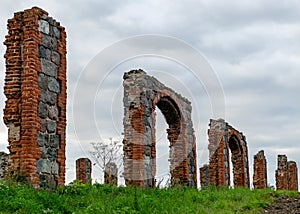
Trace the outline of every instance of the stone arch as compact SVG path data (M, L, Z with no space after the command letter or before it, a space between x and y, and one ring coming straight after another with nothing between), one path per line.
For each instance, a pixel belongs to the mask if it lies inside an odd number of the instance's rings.
M143 70L134 70L124 74L124 97L123 101L124 105L124 138L123 142L124 146L124 175L126 185L135 185L147 187L155 187L156 161L156 146L155 125L156 121L155 112L156 107L161 111L168 125L167 134L170 145L170 162L171 184L180 184L186 186L196 187L197 183L196 178L196 146L195 139L191 117L191 103L185 98L165 86L156 79L147 75Z
M245 135L244 137L243 133L238 131L231 126L222 119L214 120L210 119L210 129L208 130L209 140L209 164L208 168L209 184L219 186L230 186L230 160L233 164L233 182L235 186L245 186L250 187L249 173L248 150ZM230 158L230 152L231 154L231 161Z

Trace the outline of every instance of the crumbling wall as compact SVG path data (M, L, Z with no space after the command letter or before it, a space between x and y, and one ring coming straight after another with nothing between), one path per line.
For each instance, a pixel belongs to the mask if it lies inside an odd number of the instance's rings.
M10 160L10 155L3 152L0 152L0 180L5 180L7 173Z
M210 127L208 131L209 141L208 150L209 148L209 166L208 175L202 178L208 179L206 178L209 177L209 184L219 186L230 186L230 161L232 162L233 168L233 182L235 186L250 186L249 173L248 150L245 136L240 132L235 129L227 123L222 119L215 120L211 119L209 125ZM208 182L202 181L200 182L204 184ZM231 161L230 158L230 153L231 155Z
M275 173L276 183L276 189L279 190L291 190L298 191L298 175L296 162L292 161L287 161L287 156L285 155L278 155L278 165L277 169Z
M180 184L186 186L196 187L197 183L196 173L196 146L193 125L191 119L191 103L186 99L161 83L156 79L147 75L143 70L134 70L124 74L123 80L124 92L124 96L123 100L124 106L124 138L123 142L124 160L124 174L126 185L135 185L147 187L151 187L155 186L156 161L156 153L155 124L156 120L155 113L156 106L160 109L166 120L169 126L167 130L168 138L170 145L170 155L169 153L171 180L171 184Z
M253 179L253 184L254 188L258 189L262 189L267 188L267 164L266 159L264 155L264 151L262 150L261 149L254 157L254 163L253 170L254 168Z
M200 183L202 188L209 185L210 180L209 179L209 167L208 165L204 165L204 166L200 168Z
M11 164L9 168L11 175L23 176L35 187L52 187L58 185L64 185L65 179L65 141L66 119L66 34L64 28L52 18L48 16L48 13L37 7L32 7L34 8L15 13L13 18L8 20L8 34L4 43L7 48L5 55L6 65L4 93L7 99L5 103L4 116L4 121L8 128L8 133L9 149L11 157Z
M104 171L104 182L105 184L116 185L117 187L118 183L118 169L116 164L112 162L111 162L107 164Z
M76 179L82 181L83 184L90 184L91 182L92 164L92 162L87 158L80 158L76 160Z

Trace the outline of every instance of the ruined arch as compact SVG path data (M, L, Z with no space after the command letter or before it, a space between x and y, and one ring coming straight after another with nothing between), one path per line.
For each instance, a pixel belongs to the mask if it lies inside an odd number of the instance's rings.
M196 175L196 146L194 132L191 117L191 104L188 100L164 85L154 78L149 76L142 70L135 70L125 73L123 78L124 94L123 102L124 104L124 138L123 142L124 158L124 175L126 185L136 185L146 187L155 187L156 161L156 146L155 125L156 121L155 112L156 108L160 109L168 125L167 134L170 145L170 163L171 183L195 187L197 186Z
M209 139L209 160L208 173L205 175L208 176L209 184L219 186L230 186L230 160L232 163L233 169L233 180L234 186L243 186L250 187L249 172L248 154L248 150L245 136L227 123L223 119L213 120L211 119L209 124L210 128L208 131ZM231 160L230 157L230 152L231 154Z

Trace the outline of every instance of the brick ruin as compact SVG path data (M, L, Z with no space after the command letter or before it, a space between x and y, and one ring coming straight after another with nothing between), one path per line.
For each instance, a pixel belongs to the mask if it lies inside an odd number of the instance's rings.
M0 180L5 180L5 179L7 175L6 175L8 168L10 160L10 155L3 152L0 152Z
M4 56L6 60L6 67L4 93L7 99L5 103L4 116L4 122L8 128L8 138L11 161L9 168L9 172L11 176L23 176L33 187L52 187L58 185L64 185L65 181L65 175L66 101L66 36L65 29L46 12L39 8L35 7L24 11L15 13L13 18L7 21L8 34L4 43L7 48Z
M278 165L277 169L275 173L276 183L276 189L279 190L291 190L298 191L298 172L296 162L292 161L287 161L287 156L285 155L278 155Z
M199 176L203 179L200 182L203 184L207 184L206 180L209 180L209 185L222 186L230 186L230 161L232 162L233 170L233 180L234 186L243 186L250 187L249 173L248 154L248 150L245 136L240 132L235 129L227 123L222 119L215 120L211 119L209 125L210 127L208 131L209 139L209 143L208 147L209 151L209 158L208 173L206 168L207 166L200 168L200 172L204 172Z
M268 183L267 182L267 164L263 149L254 156L253 175L253 185L255 189L262 189L267 188Z
M124 120L123 118L124 132L123 148L124 154L124 175L126 185L134 185L146 187L155 187L156 159L156 148L155 125L156 121L155 112L157 106L164 116L169 127L167 130L168 139L170 143L170 150L169 155L171 179L171 184L179 184L185 186L197 187L196 168L196 145L191 115L191 104L188 100L164 85L153 77L149 76L143 70L133 70L125 73L123 77L124 95L123 101L124 107Z
M81 181L84 184L90 184L92 180L91 176L92 170L92 162L87 158L80 158L76 160L76 179Z
M118 168L116 164L112 162L111 162L107 164L104 170L104 182L105 184L116 185L117 187L118 183Z

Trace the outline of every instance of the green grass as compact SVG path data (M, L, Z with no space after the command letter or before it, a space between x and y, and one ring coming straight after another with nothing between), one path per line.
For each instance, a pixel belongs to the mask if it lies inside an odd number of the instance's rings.
M0 183L0 213L103 213L107 214L112 213L205 213L256 213L269 204L276 198L282 195L294 195L298 194L297 192L281 191L275 191L270 189L260 190L251 190L244 188L216 188L212 187L201 190L187 188L145 189L130 187L115 187L97 184L91 185L83 185L76 182L67 186L58 188L52 191L34 189L28 186L12 185L8 183Z

